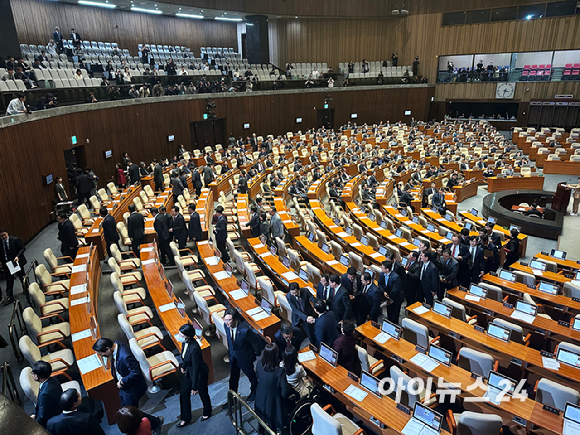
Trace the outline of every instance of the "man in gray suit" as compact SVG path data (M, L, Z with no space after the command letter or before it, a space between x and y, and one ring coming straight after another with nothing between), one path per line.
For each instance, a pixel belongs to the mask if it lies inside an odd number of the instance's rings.
M210 183L212 182L215 177L213 171L209 165L204 166L202 173L204 182L206 188L208 188Z
M272 236L273 238L278 237L283 240L284 238L284 226L282 222L281 218L277 211L275 207L271 207L270 213L271 217L270 224Z

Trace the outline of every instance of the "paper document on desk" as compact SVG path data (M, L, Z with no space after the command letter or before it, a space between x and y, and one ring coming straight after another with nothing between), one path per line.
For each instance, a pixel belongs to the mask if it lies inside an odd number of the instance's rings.
M532 267L532 273L535 275L539 276L543 276L543 272L542 271L538 269L533 269Z
M156 261L153 257L153 259L149 259L142 262L142 266L143 266L156 263Z
M213 275L217 281L222 280L229 278L231 276L225 271L220 271L213 274Z
M574 421L569 419L563 419L564 421L562 433L562 435L577 435L580 431L580 423Z
M198 242L198 245L204 245L209 244L209 241L207 240L203 241Z
M410 361L424 369L425 371L430 372L440 365L436 361L425 355L421 353L419 353L410 359Z
M421 233L425 234L431 232L429 230L425 229L424 230L420 230Z
M544 367L551 370L558 371L560 367L560 363L555 359L542 356L542 362Z
M77 361L77 365L81 374L85 374L90 372L98 368L103 367L100 359L96 354L92 354L91 356L83 358Z
M216 256L212 256L210 257L206 257L205 260L208 266L215 266L218 264L219 264L220 259L221 258Z
M345 232L340 232L335 234L337 235L335 236L342 238L350 237L349 236L349 234Z
M260 307L256 307L254 308L246 311L246 313L251 316L252 316L264 310Z
M264 244L260 243L261 244L254 245L254 249L259 249L264 247Z
M351 385L343 392L347 395L351 397L357 401L360 402L368 395L368 393L353 385Z
M86 329L86 330L71 334L71 338L73 342L86 338L90 337L92 336L91 331L90 329Z
M464 298L466 300L477 302L479 302L480 301L480 297L468 294L466 294Z
M441 243L449 243L450 241L450 240L446 238L443 238L438 241Z
M533 324L534 320L535 320L535 316L530 315L517 310L513 310L515 311L509 316L517 320L521 320L527 323L532 324Z
M266 258L264 257L272 256L271 252L268 251L260 254L259 254L261 258Z
M379 252L374 252L374 253L370 255L373 259L374 258L382 257L382 254L378 253Z
M150 218L146 218L144 219L146 223L147 222L151 222L155 220L156 219L152 217Z
M353 242L355 243L351 243L350 246L354 247L358 247L362 246L362 244L358 242Z
M90 298L88 296L82 298L76 299L70 302L70 306L74 306L83 304L88 303L90 302Z
M316 359L316 357L313 351L309 351L301 353L298 354L298 361L301 363Z
M293 272L292 270L281 275L283 277L287 280L290 281L294 280L299 278L300 277Z
M174 302L172 300L172 302L159 306L159 311L162 313L169 310L176 308L176 306Z
M335 260L331 260L326 262L326 264L329 266L333 266L339 264L339 262Z
M379 342L377 343L383 344L387 342L391 337L391 336L383 332L381 332L374 337L374 341Z
M426 428L426 425L422 423L417 419L413 418L411 418L407 423L401 432L402 435L420 435L424 428Z
M245 292L243 290L239 289L237 290L231 291L229 294L232 299L234 300L238 300L246 297L247 296Z
M397 238L397 236L392 234L386 237L390 240L393 240Z
M265 311L261 311L261 312L250 317L255 321L259 321L268 318L270 315Z
M150 252L154 250L156 248L153 246L149 246L151 247L147 247L140 250L140 252Z
M81 264L83 265L72 266L72 268L71 272L73 273L82 272L87 270L87 265L85 264Z
M422 306L417 307L412 310L415 314L420 315L427 313L430 310L425 307L421 305Z
M87 284L83 284L79 285L76 285L70 288L70 295L74 295L86 292L87 290Z
M80 254L76 256L76 259L82 258L86 258L89 257L90 254L88 253L83 253L85 254Z

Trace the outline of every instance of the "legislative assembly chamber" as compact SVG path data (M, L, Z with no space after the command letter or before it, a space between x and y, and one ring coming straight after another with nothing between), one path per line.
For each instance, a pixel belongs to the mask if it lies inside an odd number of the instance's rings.
M5 435L163 434L272 435L467 435L580 434L580 41L580 1L482 0L252 0L0 0L0 371L0 434Z

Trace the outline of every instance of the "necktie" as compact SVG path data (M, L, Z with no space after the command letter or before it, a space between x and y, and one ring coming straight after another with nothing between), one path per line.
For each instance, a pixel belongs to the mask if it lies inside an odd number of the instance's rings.
M298 297L298 301L299 305L301 311L304 312L304 303L301 297Z
M475 256L475 247L472 247L471 250L472 262L474 262Z
M235 340L235 332L234 328L230 328L230 329L232 340L233 343Z
M112 356L111 363L111 369L113 377L117 380L116 363L114 356Z
M408 270L412 264L413 263L409 262L408 263L406 267L406 270Z
M4 242L4 252L5 260L8 261L8 255L7 257L8 249L8 242L6 239Z
M455 257L458 255L456 255L457 253L457 246L459 245L454 245L453 250L453 255L451 256Z
M425 263L422 268L420 276L420 279L422 279L424 272L426 268L426 263Z
M291 346L291 342L290 339L286 339L287 347Z

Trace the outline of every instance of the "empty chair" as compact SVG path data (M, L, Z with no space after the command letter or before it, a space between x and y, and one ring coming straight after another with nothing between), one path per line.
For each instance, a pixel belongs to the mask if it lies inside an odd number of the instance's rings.
M198 269L189 270L183 263L181 259L177 256L174 256L174 261L179 271L180 275L183 273L187 273L190 279L194 282L198 281L202 281L207 284L205 281L205 277L204 272Z
M215 335L215 327L213 321L213 315L223 317L226 307L223 305L218 303L216 299L212 297L210 298L203 298L199 292L194 292L193 294L196 305L197 303L198 310L202 316L203 320L211 327L203 333L207 336L211 336ZM209 307L207 300L213 301L215 303Z
M334 241L330 241L330 245L332 250L332 254L336 259L340 259L343 253L342 248L338 243Z
M168 351L164 351L147 357L135 338L130 338L129 343L130 347L133 354L139 363L143 375L149 386L148 391L152 394L161 390L155 384L156 381L170 374L177 372L179 364L172 352Z
M292 310L291 306L290 306L286 296L287 295L282 292L276 296L280 307L280 314L283 319L290 323L292 322Z
M44 294L37 283L33 281L29 286L28 290L30 295L38 307L42 317L45 318L50 318L56 315L61 321L65 322L61 315L62 314L68 311L69 305L69 301L67 297L54 299L46 303L46 298Z
M123 299L124 303L129 305L139 303L143 305L145 304L144 301L146 296L146 292L144 288L140 287L135 287L126 289L121 280L117 272L113 272L110 276L110 281L114 288L116 292L120 292Z
M353 422L342 414L334 412L330 404L323 409L318 403L313 403L310 408L310 412L312 416L312 426L311 431L312 435L357 435L364 434L364 431ZM331 410L332 414L326 413L325 408Z
M351 265L357 269L357 270L362 271L364 270L364 266L363 261L361 256L353 252L349 252L348 254L350 262L350 266Z
M85 204L80 204L77 209L77 213L78 213L82 220L83 225L85 225L89 226L93 224L95 222L97 214L93 213L94 217L91 217L91 214Z
M457 358L457 362L460 367L487 379L491 370L494 370L494 366L495 362L492 356L482 352L471 349L463 346L459 351Z
M119 325L125 334L128 340L135 339L138 345L142 349L146 349L159 346L165 351L166 350L161 341L163 338L163 333L159 328L155 326L134 331L133 327L127 320L123 314L118 314L117 318Z
M51 273L57 276L62 275L70 276L72 269L72 263L73 259L69 256L61 257L56 257L53 252L51 248L48 248L43 251L43 255L46 261L51 268L52 272ZM57 260L62 259L70 260L71 264L59 264Z
M481 282L477 285L487 290L487 298L501 302L503 301L503 291L500 287L486 283L482 282Z
M398 398L400 393L400 403L411 408L413 408L416 402L422 403L426 406L433 406L436 402L436 397L426 397L426 394L431 392L427 392L425 388L420 388L416 381L402 371L395 365L390 367L390 377L397 386L397 396ZM421 390L420 394L415 392Z
M529 334L524 341L523 328L518 325L512 323L498 318L493 318L493 324L497 325L506 329L511 330L510 341L513 341L517 343L524 344L529 340Z
M540 403L547 405L565 412L566 403L569 402L574 405L578 405L580 401L580 394L577 390L544 378L543 378L536 382L536 385L534 389L535 396L535 400Z
M137 308L132 309L128 309L122 295L118 290L113 293L113 299L117 308L119 312L125 316L127 320L132 326L136 325L140 325L146 323L150 326L152 326L151 321L153 317L153 314L150 307L145 306L141 306Z
M116 244L111 244L110 248L111 254L115 259L121 270L127 270L128 268L135 269L140 266L140 260L136 258L123 259L121 251L118 248ZM133 251L122 253L128 255L134 256Z
M124 287L125 286L135 285L139 286L142 278L141 272L137 271L132 271L122 275L121 269L117 263L114 257L110 257L107 262L112 271L117 273Z
M580 298L580 286L577 285L572 282L565 282L563 286L563 295L567 297L574 298Z
M284 295L284 292L276 290L269 278L265 277L258 277L257 282L262 294L262 298L265 298L271 305L275 306L279 306L278 299L278 295Z
M62 322L49 325L50 326L43 327L41 319L39 318L31 307L26 307L23 312L23 318L30 334L35 334L37 345L41 347L47 346L53 344L59 344L62 348L66 348L62 342L70 336L70 326L68 322Z
M477 321L477 316L475 316L468 318L466 313L465 306L448 298L443 298L442 302L452 307L451 316L460 320L466 322L471 325L475 324Z
M466 411L456 414L449 409L446 417L451 433L458 435L499 435L501 432L503 422L501 417L499 415Z
M368 354L368 352L362 347L355 345L358 353L359 360L361 364L361 369L375 376L380 375L385 369L384 360L379 360Z
M42 286L42 290L46 296L50 296L58 294L62 296L69 290L70 286L70 280L61 280L53 282L51 275L43 264L39 264L35 269L35 276L40 282Z
M23 335L19 340L19 348L25 358L29 363L31 365L40 360L48 362L51 366L53 371L51 376L54 377L62 374L70 380L73 380L67 372L73 365L75 360L73 353L70 349L64 349L42 356L38 347L32 341L28 335Z
M429 335L427 327L415 321L405 317L402 321L403 332L402 333L402 337L413 344L418 345L426 349L429 344Z
M516 270L512 271L516 277L516 281L528 285L536 285L536 280L534 275Z

